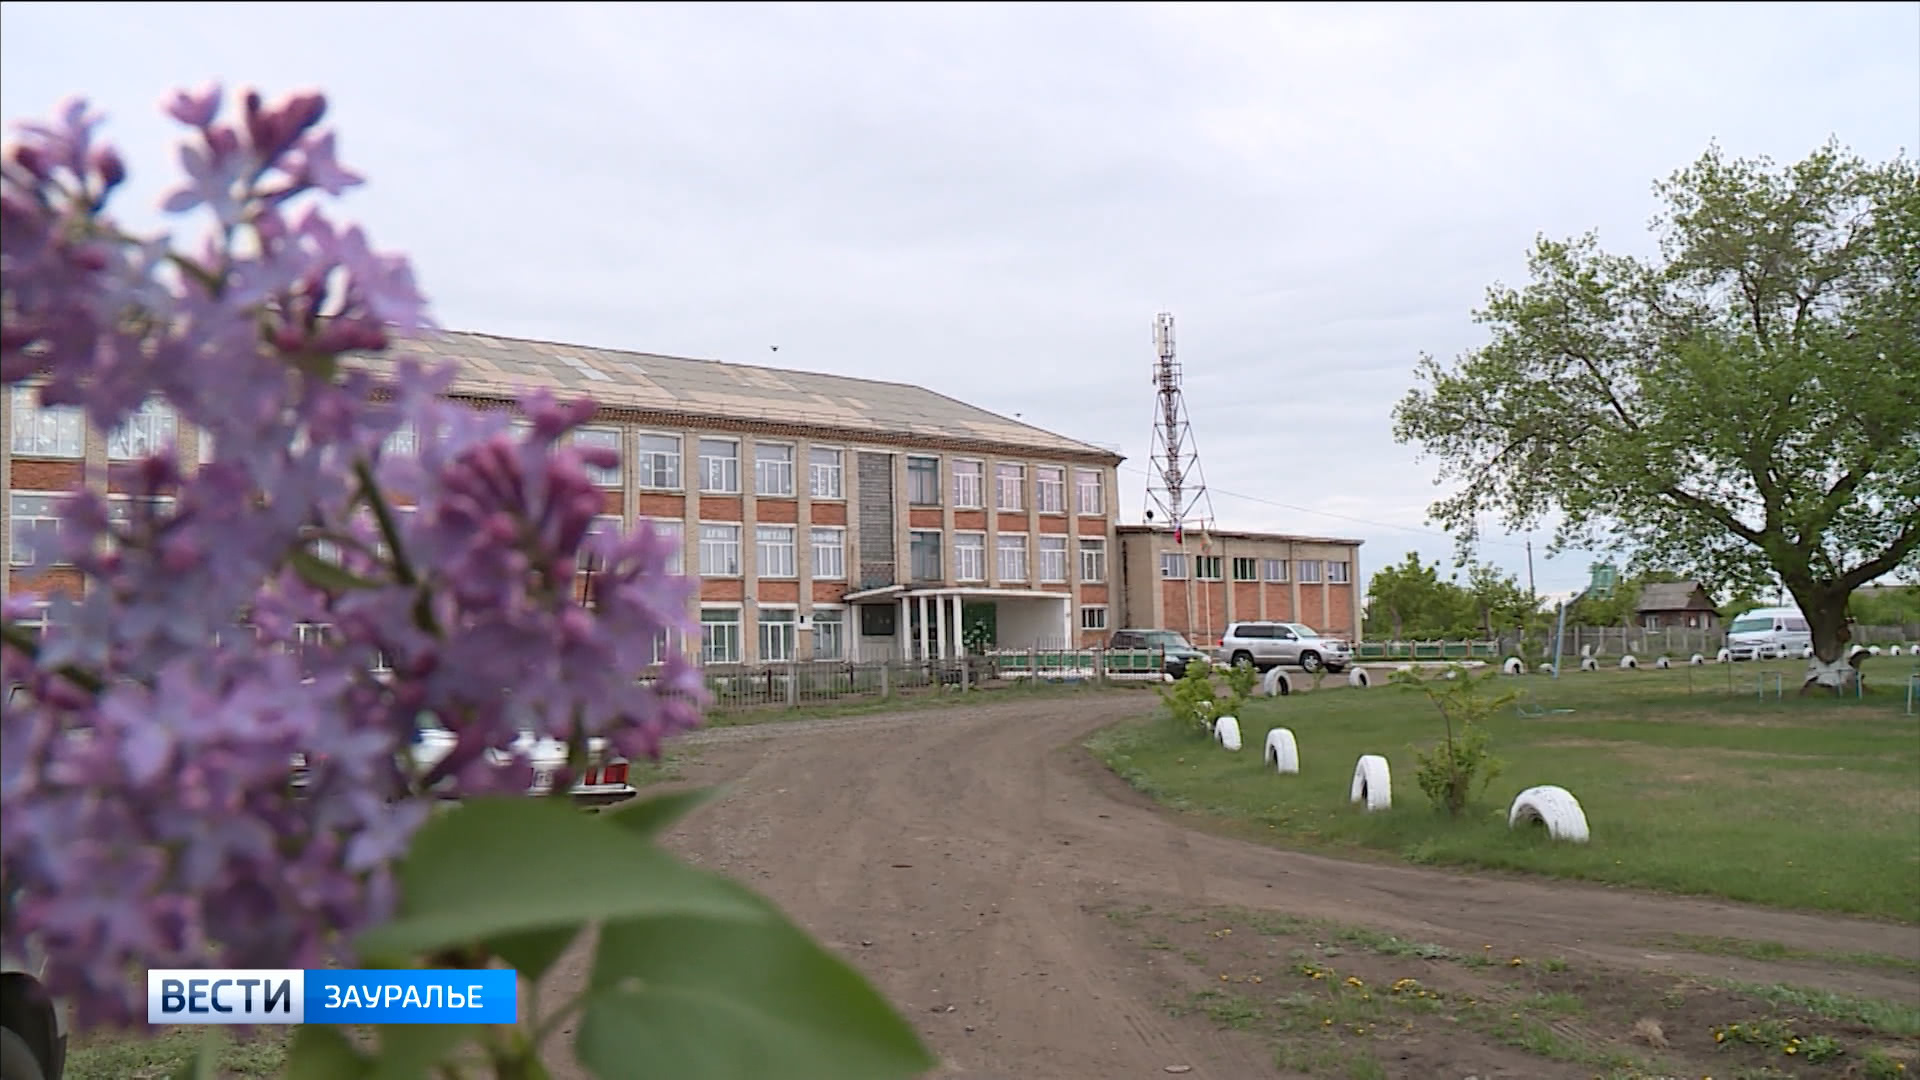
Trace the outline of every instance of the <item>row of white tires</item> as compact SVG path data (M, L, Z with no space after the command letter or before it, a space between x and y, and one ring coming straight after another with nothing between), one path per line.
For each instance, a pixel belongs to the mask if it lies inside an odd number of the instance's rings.
M1266 672L1262 680L1262 691L1268 697L1291 695L1293 686L1292 678L1282 668L1276 667ZM1349 687L1360 689L1368 688L1371 684L1371 677L1364 667L1353 666L1346 672L1346 682Z
M1521 792L1511 804L1508 817L1510 829L1533 823L1542 824L1554 840L1584 844L1590 838L1587 820L1577 799L1564 788L1543 784ZM1358 758L1350 787L1350 803L1362 806L1368 813L1386 811L1393 805L1390 764L1383 755L1368 754ZM1298 775L1302 769L1297 738L1290 729L1282 727L1269 730L1263 749L1263 764L1281 775ZM1237 752L1242 745L1238 718L1227 716L1215 721L1214 736L1224 749Z

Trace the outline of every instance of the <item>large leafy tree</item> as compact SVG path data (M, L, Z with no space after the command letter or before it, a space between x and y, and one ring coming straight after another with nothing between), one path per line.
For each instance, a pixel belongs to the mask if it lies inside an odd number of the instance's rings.
M1807 682L1847 683L1848 598L1863 583L1920 566L1920 170L1905 156L1874 165L1830 143L1794 166L1727 158L1716 148L1656 187L1665 207L1655 223L1660 254L1646 258L1605 253L1592 234L1569 241L1539 240L1530 258L1531 282L1521 288L1493 287L1479 316L1491 339L1447 366L1423 357L1418 385L1395 408L1396 437L1435 457L1458 491L1433 506L1435 517L1470 543L1483 515L1526 529L1557 513L1554 545L1604 547L1629 553L1636 567L1676 570L1720 590L1783 584L1810 620L1815 651Z

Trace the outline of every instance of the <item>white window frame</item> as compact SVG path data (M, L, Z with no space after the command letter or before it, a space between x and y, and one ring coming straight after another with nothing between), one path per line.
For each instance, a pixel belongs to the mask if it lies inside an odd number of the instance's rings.
M953 504L956 509L985 509L986 468L984 459L956 458L949 461L949 468L952 478Z
M1081 516L1105 516L1104 503L1104 481L1099 469L1075 469L1076 512Z
M584 604L591 600L591 577L604 572L606 566L600 565L584 551L576 572L581 577L577 579L576 600ZM622 514L597 514L591 519L587 533L588 537L611 533L617 534L626 527Z
M1026 467L1022 463L996 462L994 472L994 510L1001 512L1022 512L1025 508Z
M1198 554L1193 557L1193 568L1194 580L1203 581L1221 581L1225 579L1226 568L1224 558L1218 555ZM1216 570L1212 576L1207 576L1201 572L1203 568Z
M810 446L808 463L810 498L817 501L844 501L844 448L836 446L816 446ZM822 462L815 457L821 454L831 454L831 461Z
M698 615L701 631L700 660L702 664L737 664L743 661L743 622L742 607L735 605L701 605ZM712 636L712 628L724 629L731 628L729 655L725 656L715 655L715 642ZM731 615L731 621L709 621L708 614Z
M776 524L756 524L756 575L763 578L793 579L798 577L798 566L796 542L796 525Z
M108 460L119 462L136 461L177 445L178 431L177 415L169 403L159 398L148 398L120 426L109 432L106 441Z
M1103 583L1106 579L1106 542L1104 538L1088 538L1084 537L1079 539L1079 560L1080 580L1085 583Z
M1163 580L1187 580L1189 569L1186 556L1184 552L1164 551L1159 555L1160 575Z
M1024 533L1000 533L997 537L995 547L996 564L1001 582L1024 583L1028 581L1028 535ZM1009 566L1009 557L1017 557L1017 565Z
M1262 558L1261 563L1261 578L1264 583L1289 583L1289 569L1288 560L1283 558Z
M1237 583L1258 583L1261 579L1261 567L1259 557L1241 556L1234 556L1229 561L1228 572L1231 580ZM1239 567L1243 562L1251 565L1251 574L1245 578L1239 576Z
M942 490L940 459L937 455L909 454L906 458L907 500L910 507L941 507ZM931 501L915 499L916 469L916 462L923 466L931 464L931 478L927 493L931 496ZM925 469L921 468L920 475L925 476Z
M797 606L760 604L757 609L756 626L757 661L761 663L790 663L798 660L798 611ZM781 648L769 648L776 636Z
M23 521L52 523L50 531L57 548L59 535L64 530L60 512L62 503L71 498L70 494L58 492L20 490L8 492L8 565L15 568L30 567L51 567L68 565L57 551L40 554L28 548L36 557L27 561L22 561L23 546L20 542L18 530ZM19 500L45 500L46 506L34 508L36 512L22 513Z
M16 385L12 390L11 430L10 445L12 456L42 459L83 460L85 452L86 423L83 410L75 405L41 406L37 387Z
M1325 560L1325 581L1330 584L1343 584L1350 583L1349 563L1345 561Z
M1065 583L1068 579L1068 537L1058 534L1040 535L1036 542L1036 564L1037 580L1042 583Z
M1104 631L1108 629L1108 610L1105 604L1099 605L1082 605L1080 612L1080 629L1087 632Z
M680 434L656 431L641 431L636 433L636 447L635 465L639 490L648 491L683 491L682 463L684 452L684 438ZM649 440L671 442L671 448L656 445L649 447ZM667 475L668 483L659 482L662 472Z
M668 573L677 576L685 576L685 523L683 519L643 517L638 520L646 524L655 531L672 539L672 552L668 566Z
M817 660L832 661L844 660L847 656L847 609L839 606L816 606L812 614L812 657ZM835 646L829 653L823 653L821 643L828 638L832 638ZM834 626L837 633L822 636L822 626Z
M742 524L738 522L711 522L701 521L700 526L699 555L700 577L737 578L743 576L740 546L741 542ZM732 529L731 541L721 534L709 535L709 530ZM711 553L713 562L720 564L720 569L708 570ZM729 549L731 549L731 569L725 569Z
M756 441L754 448L754 464L755 492L756 496L788 498L795 497L795 445L791 443L763 442ZM763 450L780 452L784 457L767 458L762 456Z
M741 494L740 479L740 439L725 437L701 436L697 443L700 467L700 492L707 494L734 495ZM725 457L709 453L709 445L716 447L726 445L731 447L730 454ZM716 479L726 487L712 486Z
M624 484L622 468L626 457L623 444L623 433L618 427L586 426L574 430L569 438L575 447L609 449L616 453L616 463L610 470L589 464L585 467L591 483L603 488L622 488Z
M383 458L413 457L418 454L419 439L417 426L411 421L404 421L384 438L381 453ZM210 436L203 435L200 445L204 456L207 460L211 460Z
M909 529L908 545L909 573L911 580L922 582L940 582L945 580L946 567L944 534L939 529ZM935 573L929 576L922 575L914 562L914 552L917 539L932 537L935 562Z
M816 580L846 580L846 529L842 526L816 526L810 526L810 543L812 550L812 578Z
M1321 583L1322 574L1321 569L1321 560L1313 559L1297 560L1296 572L1300 584L1317 584Z
M1034 467L1034 499L1037 512L1044 515L1058 515L1066 513L1066 487L1067 469L1062 466L1049 466L1044 465Z
M986 533L977 531L954 533L954 581L959 582L983 582L987 580L986 570L987 550Z
M15 625L29 629L37 640L44 640L47 629L52 625L51 616L52 600L43 598L31 602L32 613L18 620Z

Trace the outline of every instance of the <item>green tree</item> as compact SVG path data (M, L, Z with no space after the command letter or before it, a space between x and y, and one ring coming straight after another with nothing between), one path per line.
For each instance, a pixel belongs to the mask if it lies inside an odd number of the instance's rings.
M1530 257L1531 282L1519 289L1495 285L1478 317L1491 339L1447 367L1423 356L1417 385L1395 408L1396 438L1419 445L1459 488L1432 508L1436 519L1471 544L1483 514L1522 530L1559 511L1554 547L1606 547L1630 553L1634 565L1676 569L1719 590L1783 583L1808 618L1815 644L1807 684L1847 685L1847 598L1862 584L1920 564L1920 169L1904 156L1872 165L1830 143L1794 166L1725 158L1716 147L1656 188L1666 207L1656 223L1660 254L1651 260L1605 253L1592 234L1566 242L1540 238Z
M1476 622L1473 603L1465 591L1451 578L1441 578L1441 563L1424 564L1417 552L1409 552L1403 561L1375 572L1369 583L1367 617L1369 623L1377 626L1382 618L1388 621L1395 640L1470 636Z
M1512 575L1501 572L1490 564L1471 560L1467 565L1467 583L1462 595L1472 609L1478 627L1487 639L1495 638L1502 631L1525 628L1530 624L1535 605L1527 592Z
M1851 601L1851 610L1856 623L1873 626L1907 625L1920 623L1920 584L1908 584L1877 589L1872 592L1855 593Z

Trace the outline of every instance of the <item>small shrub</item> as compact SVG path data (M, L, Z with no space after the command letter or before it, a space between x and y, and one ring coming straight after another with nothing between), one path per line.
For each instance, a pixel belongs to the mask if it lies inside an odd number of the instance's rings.
M1238 716L1245 704L1252 696L1261 679L1259 670L1251 665L1241 666L1237 665L1226 668L1227 698L1225 705L1226 711L1221 714Z
M1227 713L1211 678L1211 665L1197 657L1188 664L1183 677L1168 687L1163 685L1159 690L1176 726L1203 736L1211 736L1215 719Z
M1423 692L1443 716L1445 740L1430 752L1415 748L1417 783L1436 808L1456 817L1467 807L1476 788L1483 790L1501 771L1504 765L1489 752L1490 737L1481 723L1517 699L1517 692L1485 693L1488 682L1500 678L1499 669L1491 666L1477 673L1460 665L1450 665L1445 678L1425 680L1415 672L1397 672L1392 681Z

